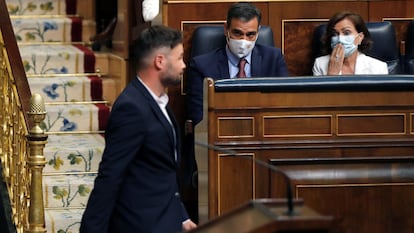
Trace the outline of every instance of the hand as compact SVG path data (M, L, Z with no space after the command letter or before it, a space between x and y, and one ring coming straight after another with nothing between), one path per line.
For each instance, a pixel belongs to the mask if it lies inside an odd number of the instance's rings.
M185 221L182 225L183 231L183 232L187 232L191 230L196 228L198 226L195 223L190 220Z
M338 43L333 50L330 56L327 75L338 75L342 69L342 67L344 59L344 50L343 45Z

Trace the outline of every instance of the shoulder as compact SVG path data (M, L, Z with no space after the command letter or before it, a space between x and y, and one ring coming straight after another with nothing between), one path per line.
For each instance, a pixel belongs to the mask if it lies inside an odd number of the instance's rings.
M264 45L260 44L256 44L254 49L263 53L276 54L281 54L281 49L273 46Z
M260 44L256 44L255 47L252 52L252 59L256 59L259 57L264 61L271 63L283 61L284 63L284 57L280 48Z
M151 110L152 109L150 99L146 94L150 95L147 90L143 87L141 88L135 85L140 82L137 80L139 82L132 82L126 86L126 87L120 94L112 106L107 126L108 132L117 129L117 128L122 129L128 128L131 130L138 132L142 132L146 128L142 125L148 125L148 123L152 118L153 114Z
M193 57L193 60L197 62L199 61L203 61L213 60L217 60L218 57L226 57L225 48L219 48L210 52L199 55Z
M383 68L383 69L388 67L387 64L387 63L375 58L362 53L358 56L358 60L362 61L366 66L375 67L379 67Z
M206 76L215 76L219 75L214 73L218 72L217 68L223 66L227 66L227 56L225 50L225 48L220 48L207 53L196 56L191 59L188 67L188 71L191 75L195 76L194 72L200 73L203 77Z
M361 52L358 56L358 59L362 59L361 60L371 64L383 65L387 65L385 64L387 63L380 60L375 58L362 53Z
M358 73L365 74L388 74L388 67L387 63L375 58L374 58L362 53L361 52L358 56L357 61Z
M140 110L145 109L143 106L147 99L149 99L150 95L150 94L142 84L137 78L134 78L125 88L120 94L113 104L112 110L123 109L128 111L129 110Z

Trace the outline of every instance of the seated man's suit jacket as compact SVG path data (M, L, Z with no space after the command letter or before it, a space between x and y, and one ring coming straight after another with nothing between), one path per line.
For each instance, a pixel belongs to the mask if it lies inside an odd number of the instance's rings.
M187 84L186 93L186 120L192 120L194 126L201 121L203 116L203 86L204 78L213 78L214 80L229 79L230 77L227 57L225 48L221 48L214 51L194 57L190 62L186 79ZM283 77L288 76L288 72L285 61L280 49L278 48L256 44L252 51L251 62L251 77Z

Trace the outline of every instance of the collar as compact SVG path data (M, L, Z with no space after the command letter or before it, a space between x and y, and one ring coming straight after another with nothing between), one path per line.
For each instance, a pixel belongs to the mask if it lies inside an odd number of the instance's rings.
M164 93L160 96L157 96L137 75L137 78L143 85L146 88L153 98L157 103L159 105L165 108L167 105L169 101L169 97L168 96L166 93Z

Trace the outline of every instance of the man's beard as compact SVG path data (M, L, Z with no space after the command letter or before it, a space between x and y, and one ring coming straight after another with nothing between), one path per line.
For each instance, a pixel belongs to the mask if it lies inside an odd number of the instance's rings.
M165 87L170 86L175 86L181 83L181 74L179 77L175 77L167 76L162 79L161 78L161 82Z

